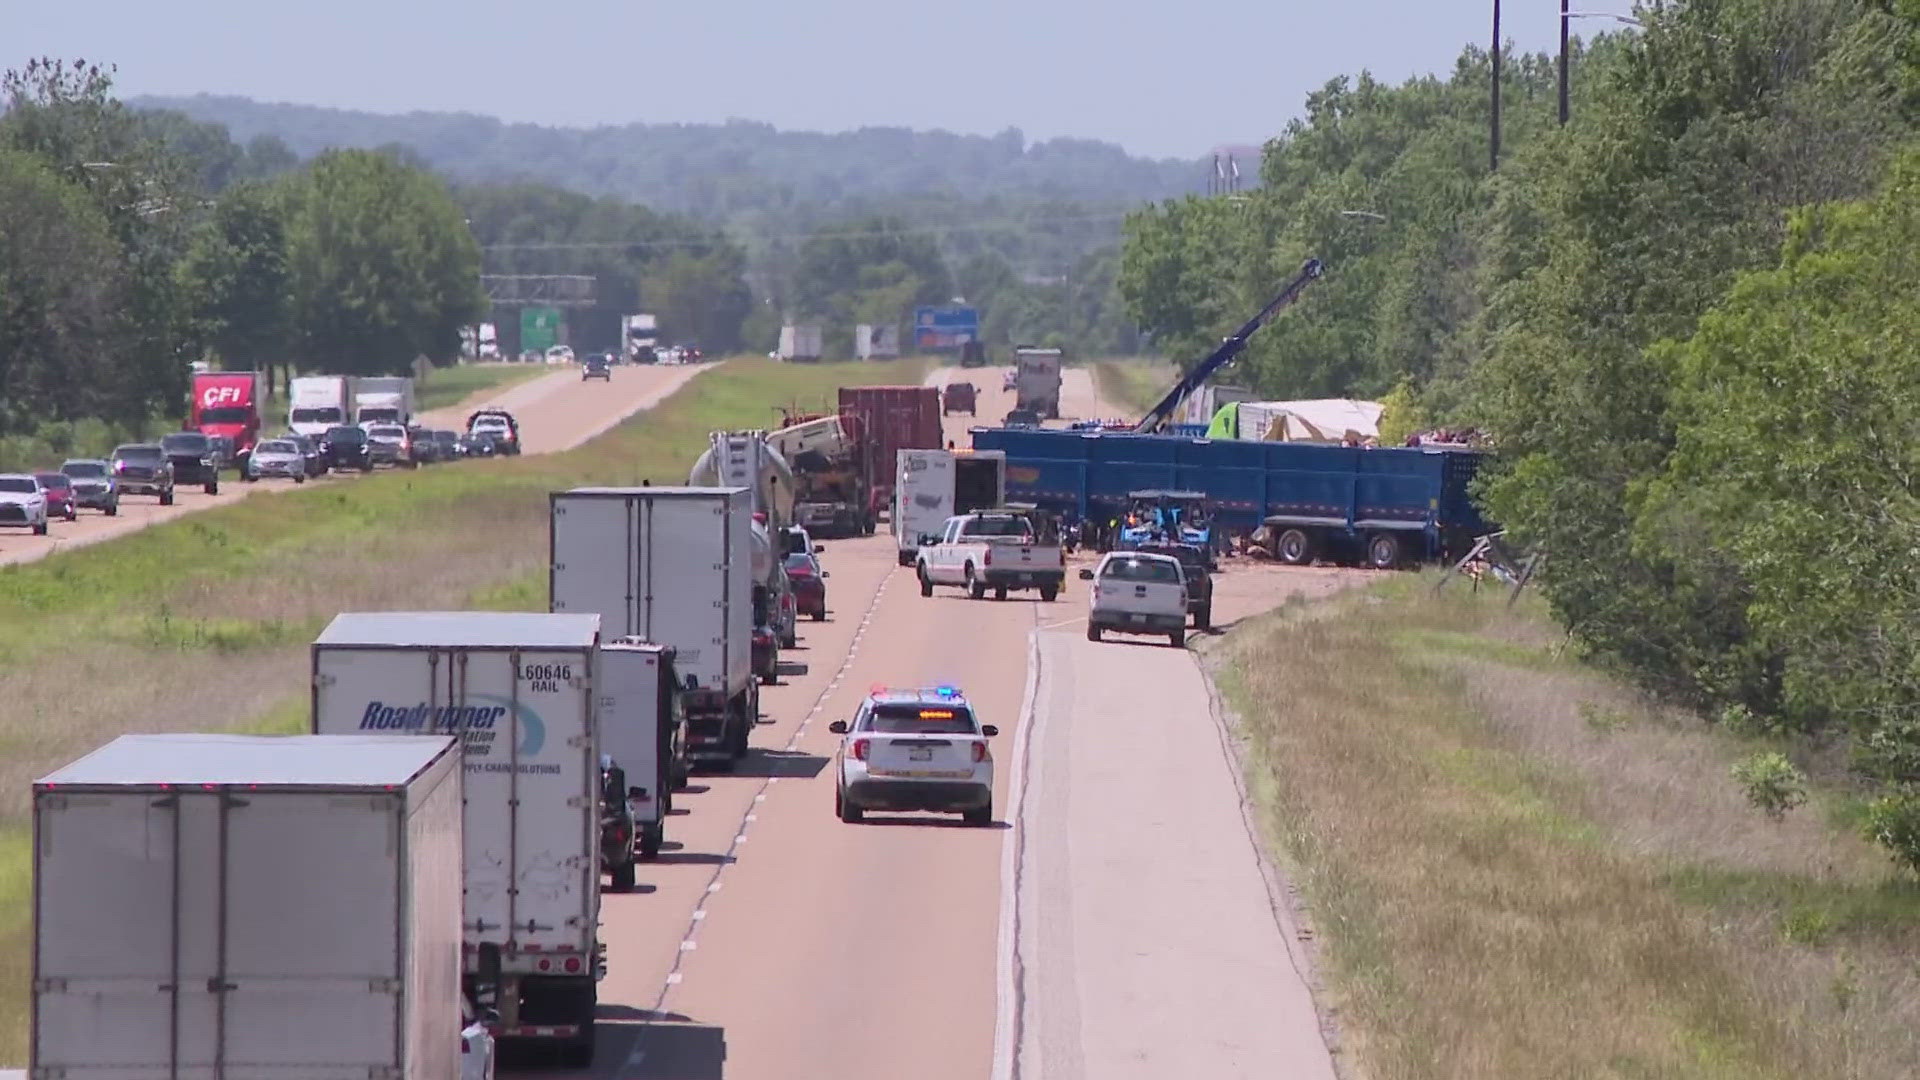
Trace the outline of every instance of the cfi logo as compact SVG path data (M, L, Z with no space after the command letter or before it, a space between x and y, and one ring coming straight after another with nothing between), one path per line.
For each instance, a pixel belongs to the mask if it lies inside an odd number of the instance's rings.
M208 407L229 403L239 404L242 400L241 390L238 386L230 385L208 386L201 394L201 402L203 406Z
M545 724L540 715L524 702L515 702L509 698L482 694L469 694L469 699L513 711L520 736L519 755L525 757L538 756L545 744Z

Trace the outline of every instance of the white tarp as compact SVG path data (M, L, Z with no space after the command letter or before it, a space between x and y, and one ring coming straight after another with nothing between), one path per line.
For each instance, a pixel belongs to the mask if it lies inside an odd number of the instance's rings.
M1241 438L1271 441L1302 441L1338 443L1350 435L1357 438L1377 437L1383 406L1376 402L1345 399L1316 399L1312 400L1247 402L1238 402L1238 430Z

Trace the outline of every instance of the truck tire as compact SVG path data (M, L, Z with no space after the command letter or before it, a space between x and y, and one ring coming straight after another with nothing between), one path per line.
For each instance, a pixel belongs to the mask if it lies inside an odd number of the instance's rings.
M986 590L985 583L977 580L974 568L970 563L965 569L965 586L970 599L979 600L984 598Z
M567 1022L580 1025L581 1034L561 1046L559 1056L561 1066L568 1069L583 1070L591 1068L595 1054L595 1014L597 1010L597 986L590 978L575 995L579 999Z
M759 675L759 680L762 685L772 685L776 683L777 679L777 672Z
M303 473L295 474L294 478L295 484L303 484L307 478Z
M159 496L159 504L163 506L169 506L174 505L174 493L170 490L162 492Z
M1209 601L1197 609L1194 615L1194 628L1205 632L1211 629L1211 606Z
M110 504L103 508L103 512L105 516L112 517L117 516L118 509L117 502Z
M994 588L994 599L997 601L1003 601L1007 599L1008 591L1005 586Z
M657 823L649 825L643 825L641 829L638 859L650 862L657 860L662 846L664 828L662 824Z
M1054 602L1058 596L1059 590L1059 586L1049 585L1042 585L1039 590L1041 598L1043 602Z
M1390 532L1377 532L1368 537L1366 555L1367 566L1377 570L1388 570L1397 569L1401 561L1401 545L1399 537Z
M1290 528L1283 531L1274 541L1273 553L1277 561L1285 565L1298 566L1309 565L1313 560L1313 549L1312 538L1304 529Z
M836 785L835 794L835 814L844 823L856 824L863 822L864 814L862 809L846 800L842 789Z
M1178 648L1184 648L1186 636L1184 629L1173 632L1169 634L1170 641L1173 647Z
M33 525L32 529L33 535L42 536L48 535L49 531L49 524L45 519Z
M933 584L927 574L925 568L922 566L917 569L917 574L921 597L930 597L933 593Z
M1102 633L1101 628L1095 625L1090 622L1087 628L1087 639L1092 642L1100 642L1102 639Z
M631 892L635 886L636 880L636 865L630 860L622 864L616 864L610 868L610 891L617 893L624 893Z
M203 486L203 490L206 495L217 495L219 491L219 486L217 478L207 481Z
M993 810L990 800L988 805L981 808L968 810L963 812L963 820L966 825L974 827L987 827L993 824Z

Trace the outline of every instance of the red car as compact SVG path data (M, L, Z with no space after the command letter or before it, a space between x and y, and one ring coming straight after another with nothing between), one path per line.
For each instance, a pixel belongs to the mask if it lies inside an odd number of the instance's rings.
M69 522L77 519L77 507L70 478L61 472L38 472L34 476L45 490L48 517L60 516Z
M814 621L823 621L826 617L826 589L824 581L827 574L813 555L805 552L795 552L787 556L784 566L799 615L811 616Z

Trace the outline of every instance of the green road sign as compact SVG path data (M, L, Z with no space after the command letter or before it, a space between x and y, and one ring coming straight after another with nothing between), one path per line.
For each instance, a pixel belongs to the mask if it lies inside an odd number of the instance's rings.
M537 350L543 352L557 344L561 315L560 309L547 307L529 307L521 310L521 349L526 350Z

